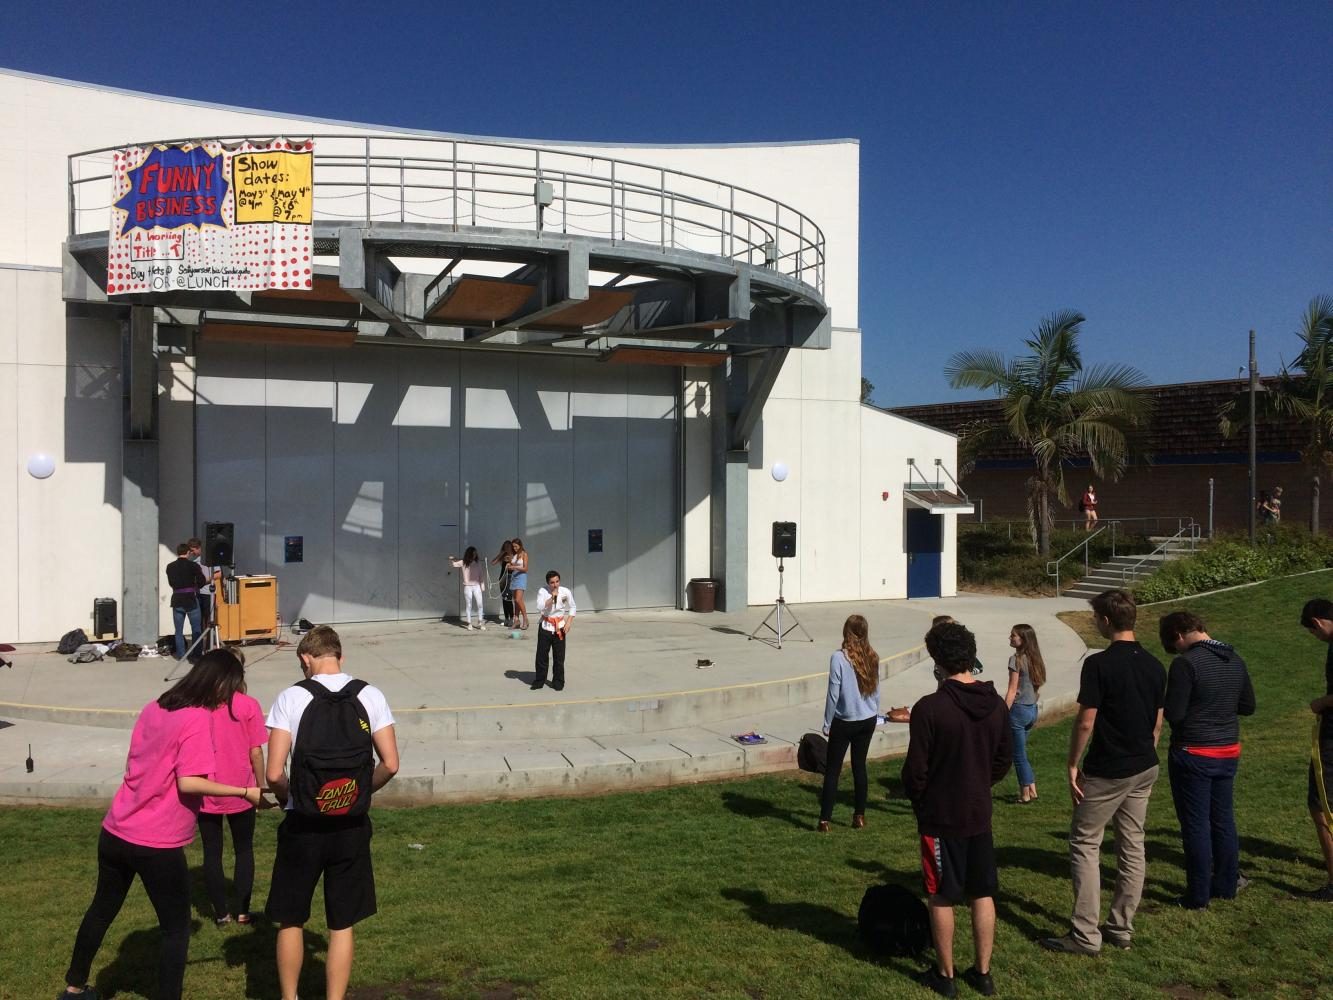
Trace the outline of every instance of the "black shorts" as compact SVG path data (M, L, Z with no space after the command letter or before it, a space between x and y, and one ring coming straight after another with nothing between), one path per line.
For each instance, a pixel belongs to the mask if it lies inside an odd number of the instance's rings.
M326 921L330 930L345 929L376 913L376 898L370 847L373 827L368 816L322 819L300 817L289 813L279 827L273 873L265 915L276 924L303 925L308 921L315 887L323 877Z
M925 891L927 895L955 905L969 899L977 899L994 896L999 889L992 835L989 831L969 837L941 837L921 835L921 856Z
M1325 791L1329 804L1333 807L1333 743L1321 742L1321 758ZM1319 796L1314 767L1313 762L1308 767L1307 805L1310 810L1318 812L1323 810L1323 804Z

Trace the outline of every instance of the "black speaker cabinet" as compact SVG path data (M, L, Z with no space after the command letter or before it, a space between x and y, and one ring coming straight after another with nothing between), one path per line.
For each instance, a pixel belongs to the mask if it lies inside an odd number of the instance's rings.
M207 522L205 526L205 538L204 563L210 566L234 566L234 524L230 522Z
M105 636L109 637L118 635L118 626L117 603L114 598L98 598L94 600L93 619L93 631L95 639Z
M794 558L796 554L797 523L793 522L774 521L772 527L772 555L777 558Z

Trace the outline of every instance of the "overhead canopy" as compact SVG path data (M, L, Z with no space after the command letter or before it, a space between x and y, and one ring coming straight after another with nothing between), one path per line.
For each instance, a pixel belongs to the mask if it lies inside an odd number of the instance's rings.
M974 513L974 506L967 498L956 493L941 489L926 487L914 487L904 490L905 501L916 507L927 509L932 513L940 514L949 513L955 514Z

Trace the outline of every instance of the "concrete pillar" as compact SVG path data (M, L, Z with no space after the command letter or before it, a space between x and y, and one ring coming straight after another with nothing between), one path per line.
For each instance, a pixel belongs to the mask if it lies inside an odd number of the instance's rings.
M711 527L711 575L722 581L720 610L731 611L742 610L748 603L748 451L729 449L736 408L731 405L736 375L744 376L743 364L739 372L731 376L723 365L712 369L710 392L712 429Z
M159 462L157 434L157 373L153 308L136 305L123 329L122 372L125 422L123 440L121 499L122 557L121 633L125 640L141 644L154 642L159 634Z

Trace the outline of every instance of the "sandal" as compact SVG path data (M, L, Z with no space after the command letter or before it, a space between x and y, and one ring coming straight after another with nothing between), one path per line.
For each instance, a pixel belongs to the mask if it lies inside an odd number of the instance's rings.
M239 913L235 919L237 924L242 926L252 924L252 918L249 913Z

